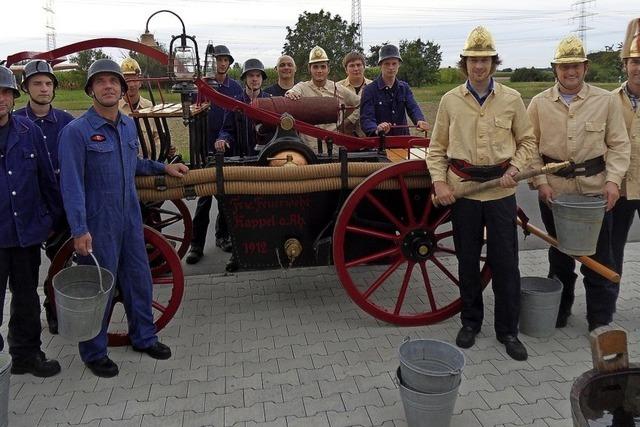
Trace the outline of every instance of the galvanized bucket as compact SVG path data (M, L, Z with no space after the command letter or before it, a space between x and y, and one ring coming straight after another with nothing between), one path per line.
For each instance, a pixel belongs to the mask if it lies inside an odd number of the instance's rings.
M404 409L408 427L448 427L450 424L458 393L458 389L461 381L460 377L453 388L443 393L424 393L408 388L403 380L400 367L397 371L397 380Z
M557 279L534 277L521 277L520 312L519 328L522 333L530 336L543 338L550 337L555 331L555 327L560 304L563 286L561 282Z
M10 354L0 353L0 427L8 427L8 408L9 398L10 382L11 360Z
M407 340L400 347L399 351L400 359L400 369L404 383L409 388L422 393L439 393L448 392L460 382L460 378L465 362L464 354L457 347L442 341L430 339Z
M89 340L97 336L101 329L103 320L114 284L114 278L112 272L100 267L96 258L91 254L96 266L79 265L66 268L55 275L52 282L54 290L59 334L65 338L79 342Z
M600 196L588 196L573 194L564 194L551 201L551 206L553 214L557 237L559 250L569 255L582 256L587 256L595 254L606 206L606 200Z

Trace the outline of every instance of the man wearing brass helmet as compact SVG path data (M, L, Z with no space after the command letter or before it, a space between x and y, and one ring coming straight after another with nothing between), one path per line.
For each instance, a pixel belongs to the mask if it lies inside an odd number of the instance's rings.
M532 161L532 168L538 168L547 163L571 161L573 165L550 175L542 175L532 179L532 186L538 190L541 217L546 229L552 236L556 236L555 224L549 202L561 194L602 195L606 200L607 206L598 240L596 254L592 257L602 264L613 267L614 263L611 247L612 216L610 212L619 197L619 187L629 165L630 146L619 102L612 93L586 83L584 79L589 67L582 41L573 35L563 39L558 46L551 64L556 78L555 85L534 97L528 108L538 145L538 155ZM588 327L590 331L600 326L609 324L612 320L618 293L618 286L582 265L586 294ZM549 277L556 277L564 284L556 326L560 328L566 326L574 299L574 291L576 278L574 259L552 246L549 250Z
M613 230L612 245L617 272L622 273L625 243L636 212L640 212L640 84L640 18L635 18L629 24L621 52L624 70L628 79L618 88L613 91L614 95L622 107L626 127L631 143L631 162L621 189L621 197L616 204L613 210Z
M492 77L500 61L493 38L487 29L480 26L471 31L460 56L459 67L467 78L466 82L445 94L440 102L432 135L427 161L436 196L442 205L452 205L452 226L458 266L462 305L461 318L462 326L456 338L456 344L463 349L472 347L481 328L484 314L480 273L480 257L485 238L484 233L486 228L487 260L492 270L492 285L495 297L494 327L497 340L504 344L508 355L516 360L527 360L527 350L518 338L520 287L520 274L518 266L518 246L516 224L515 174L524 169L535 152L535 139L520 93L495 81ZM500 177L500 186L456 200L453 194L456 189L472 184L463 181L483 182Z
M120 68L128 85L128 89L124 96L119 102L119 109L124 113L130 116L133 111L138 111L147 108L153 107L153 103L149 100L140 95L140 90L143 81L139 80L142 74L141 68L138 62L134 58L128 57L121 62ZM155 126L152 123L151 127L153 142L158 149L161 145L159 135ZM171 159L175 155L176 149L174 145L171 145L166 156ZM142 133L146 136L146 133Z
M343 104L347 107L358 107L359 103L359 96L333 81L328 79L330 71L329 59L324 49L317 46L310 51L308 65L311 76L311 80L297 83L293 88L286 92L285 97L295 100L305 97L331 97L338 98L339 104ZM344 133L352 134L359 125L359 112L357 108L351 112L347 111L344 117L338 118L338 123L324 124L315 125L320 128L332 131L344 130ZM314 138L305 135L303 139L313 149L317 149Z

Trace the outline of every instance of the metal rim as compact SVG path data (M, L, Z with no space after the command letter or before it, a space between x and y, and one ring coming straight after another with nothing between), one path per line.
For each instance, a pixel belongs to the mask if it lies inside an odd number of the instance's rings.
M459 297L440 306L433 291L429 271L431 269L444 275L454 286L458 287L458 278L440 261L440 257L455 255L455 249L443 245L443 240L452 236L451 230L443 231L437 230L450 222L451 208L435 208L430 197L425 197L426 202L419 212L415 212L404 176L416 172L428 173L423 159L394 164L371 175L350 194L339 213L333 235L333 250L334 262L338 276L348 294L355 303L372 316L389 323L408 326L427 325L449 318L461 310L461 301ZM404 212L404 218L399 218L382 204L373 193L377 185L388 179L398 179ZM395 234L354 223L354 214L358 206L365 201L373 205L385 219L394 224L397 230ZM414 268L420 269L424 289L429 302L414 313L401 312ZM389 248L355 259L346 259L346 251L351 239L365 236L388 242ZM402 284L393 306L383 306L370 300L373 295L396 272L406 264L406 269L403 275ZM380 262L388 265L385 271L365 290L357 277L351 274L350 269L367 264L373 262ZM491 276L486 262L481 269L481 282L483 289L489 283ZM413 245L414 250L407 250L407 244Z
M179 258L182 259L188 251L193 234L193 222L188 208L184 201L180 199L166 201L172 203L174 208L163 207L164 202L160 202L145 204L143 208L145 225L159 231L174 248ZM153 276L169 271L169 266L163 263L152 263L151 268ZM182 233L172 234L162 231L168 227L181 221L183 228Z

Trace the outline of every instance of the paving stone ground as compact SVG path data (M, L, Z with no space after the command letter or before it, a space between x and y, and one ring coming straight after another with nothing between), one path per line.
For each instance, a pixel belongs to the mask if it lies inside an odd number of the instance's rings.
M174 356L168 361L155 361L126 347L110 348L110 357L120 365L120 375L112 379L97 379L81 363L75 345L43 331L43 348L49 357L57 358L64 369L60 375L45 380L26 375L11 377L9 417L11 427L56 426L283 426L406 426L405 416L394 378L398 362L397 347L405 337L441 339L453 343L460 324L458 316L428 327L398 327L379 322L353 304L337 280L332 267L292 270L188 277L184 299L175 318L159 333L161 340L172 347ZM474 348L465 351L466 363L451 426L459 427L488 426L518 426L555 427L572 425L569 392L574 379L592 367L588 341L583 287L578 286L576 302L569 325L546 340L520 335L530 354L526 362L512 361L495 338L492 325L493 298L490 290L485 291L485 324ZM640 334L640 288L640 243L629 243L615 324L627 330L631 360L638 361ZM546 250L533 250L520 253L520 268L523 276L546 276ZM6 303L1 333L6 336L9 307Z

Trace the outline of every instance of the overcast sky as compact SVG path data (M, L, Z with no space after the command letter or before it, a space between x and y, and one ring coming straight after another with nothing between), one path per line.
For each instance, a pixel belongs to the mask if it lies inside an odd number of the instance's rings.
M317 2L285 0L54 0L57 47L87 39L99 37L118 37L136 40L143 31L147 17L159 9L171 9L183 18L188 35L195 35L203 51L207 41L228 46L238 62L252 57L260 58L267 66L273 66L284 45L287 26L294 26L302 11L317 12L321 8L351 21L351 0L324 0ZM434 2L411 0L361 0L364 47L388 41L397 45L399 40L420 38L440 44L443 55L442 66L454 65L469 31L477 25L484 25L493 33L504 67L547 66L558 41L578 27L579 22L573 18L578 13L573 0L539 0L535 1L491 0L479 1L453 0ZM0 42L0 58L23 50L46 51L44 0L3 0L3 18ZM597 0L588 4L588 26L594 28L587 32L587 47L590 52L621 42L628 20L640 15L637 1L629 0ZM149 26L159 40L168 45L170 34L180 34L179 20L169 14L159 14L152 19ZM127 53L119 51L109 51L114 59L119 60Z

